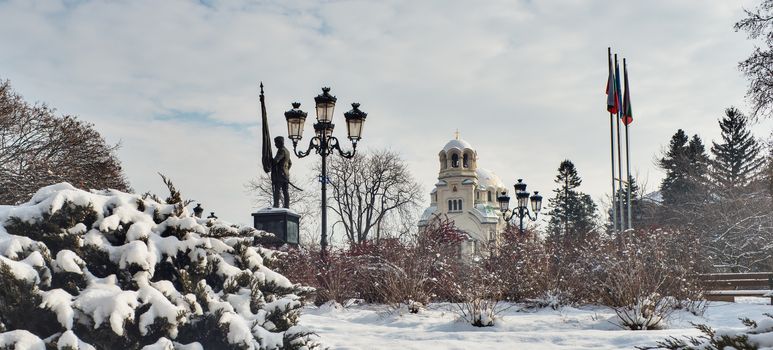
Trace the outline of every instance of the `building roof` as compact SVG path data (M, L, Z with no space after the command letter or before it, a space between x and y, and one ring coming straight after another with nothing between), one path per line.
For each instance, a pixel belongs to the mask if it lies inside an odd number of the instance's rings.
M476 168L476 175L478 179L478 183L480 187L488 188L492 187L497 188L505 188L505 186L501 179L493 172L484 168Z
M443 151L448 151L452 149L456 149L461 150L468 149L473 150L472 146L467 142L465 140L457 139L452 139L444 146Z

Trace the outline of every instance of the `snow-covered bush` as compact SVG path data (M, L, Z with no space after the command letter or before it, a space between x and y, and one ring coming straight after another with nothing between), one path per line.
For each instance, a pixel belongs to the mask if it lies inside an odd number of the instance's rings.
M538 297L525 299L524 306L528 309L535 309L550 308L554 310L557 310L567 304L567 300L569 300L569 296L563 291L555 289L551 289L546 291Z
M746 350L769 349L773 349L773 315L769 314L765 314L766 318L759 320L752 320L747 318L741 319L742 323L747 326L746 330L740 332L735 330L715 330L708 326L703 324L694 326L704 334L697 337L687 337L681 338L671 337L659 342L653 347L640 347L641 350L652 349L689 350L716 350L729 349Z
M601 303L614 309L618 316L622 327L633 330L642 330L662 328L668 316L686 300L701 300L702 295L700 285L697 279L699 262L695 255L697 248L693 240L677 231L656 230L627 231L598 246L598 253L585 262L588 284L588 288L595 291Z
M288 251L288 258L278 264L277 270L294 280L303 281L317 288L315 304L320 305L330 300L343 301L351 298L362 299L367 302L388 304L397 309L405 307L417 313L422 308L415 306L426 304L432 301L447 301L456 298L455 283L456 270L460 263L458 256L458 243L464 239L463 233L454 226L453 222L443 217L437 217L411 241L403 241L395 239L381 239L378 244L368 241L351 245L345 249L329 251L324 260L319 259L319 252L301 250Z
M525 234L521 234L516 226L510 226L502 233L502 239L495 254L489 258L489 266L493 272L497 273L502 280L502 285L505 299L509 301L518 302L540 299L544 297L549 293L557 295L558 288L553 270L553 260L547 245L540 239L536 233L527 230Z
M365 293L361 296L366 300L390 304L396 308L406 307L416 313L422 309L416 305L424 305L438 299L448 301L442 297L451 294L450 289L458 273L458 243L465 239L463 233L456 228L451 221L444 217L437 217L418 233L415 240L411 242L402 242L398 240L383 241L377 246L365 246L361 244L350 250L350 254L358 257L357 288Z
M214 220L196 218L189 213L179 193L167 181L171 194L165 201L149 195L142 196L115 191L83 191L65 183L42 188L26 203L16 206L0 206L0 330L0 348L115 349L309 349L317 346L316 337L309 331L296 325L304 295L312 289L295 284L266 266L273 260L282 258L279 253L257 245L266 234L249 227L241 227Z
M458 316L464 321L476 327L484 327L493 326L499 314L505 311L510 307L502 302L504 298L502 281L499 275L487 265L485 259L481 259L463 265L460 273L460 277L455 285L456 285L457 298L461 301L455 303Z

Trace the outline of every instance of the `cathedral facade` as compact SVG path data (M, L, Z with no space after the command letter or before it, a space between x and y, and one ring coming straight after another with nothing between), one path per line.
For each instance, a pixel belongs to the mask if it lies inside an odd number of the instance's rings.
M469 239L460 246L460 256L472 256L484 253L489 248L495 248L506 225L499 210L497 196L507 190L500 178L490 171L478 166L477 152L468 142L459 139L458 134L455 139L449 141L438 154L439 160L439 170L438 181L430 194L430 205L423 213L418 224L420 229L425 226L436 216L445 216L454 221L456 227L464 231Z

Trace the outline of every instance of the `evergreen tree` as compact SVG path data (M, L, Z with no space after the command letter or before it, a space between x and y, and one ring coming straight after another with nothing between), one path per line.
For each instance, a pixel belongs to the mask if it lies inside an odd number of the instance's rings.
M711 151L714 158L712 162L712 170L711 174L715 185L722 190L734 191L748 187L757 177L765 164L761 146L751 133L748 126L748 119L737 108L731 107L725 110L726 116L719 121L722 143L714 142Z
M639 228L648 225L644 223L649 220L645 216L642 203L641 190L635 178L632 175L622 190L618 188L612 200L612 204L619 207L617 194L620 193L620 195L623 199L623 211L626 224L627 222L627 215L628 209L627 196L630 191L631 201L632 214L631 212L632 226L635 228ZM613 230L612 217L612 212L611 207L607 214L608 226L608 230ZM620 214L616 213L617 218L619 219Z
M705 186L709 160L701 139L695 134L690 140L684 130L680 129L672 136L668 149L662 158L658 160L659 167L667 172L661 184L660 189L664 206L668 209L674 210L692 204L700 203L705 197Z
M556 197L549 199L551 210L548 215L552 216L549 221L548 232L551 238L564 240L582 237L593 230L595 226L596 212L596 205L589 195L578 191L577 189L582 182L573 163L569 160L564 160L559 167L555 182L559 186L553 191Z

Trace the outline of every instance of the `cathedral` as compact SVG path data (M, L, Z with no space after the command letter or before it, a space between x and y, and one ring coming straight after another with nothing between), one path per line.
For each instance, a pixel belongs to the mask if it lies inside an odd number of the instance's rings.
M455 223L456 227L464 231L468 237L467 241L462 243L460 250L460 255L469 257L483 253L487 247L495 247L506 224L501 214L497 201L497 195L507 190L499 177L492 172L478 166L477 162L478 158L475 150L468 142L459 139L458 131L456 137L448 142L439 153L439 170L438 181L430 194L430 205L423 213L418 224L419 228L426 226L433 217L445 215Z

